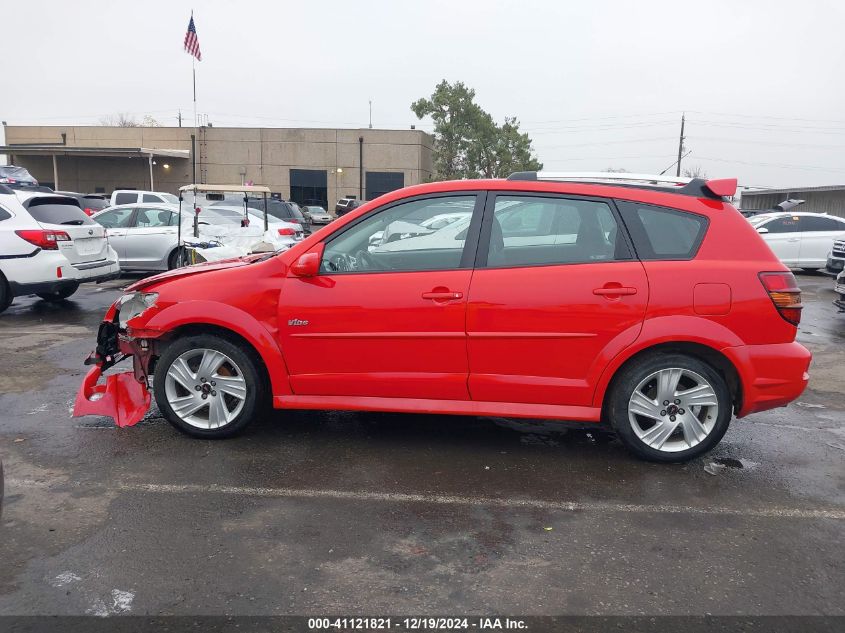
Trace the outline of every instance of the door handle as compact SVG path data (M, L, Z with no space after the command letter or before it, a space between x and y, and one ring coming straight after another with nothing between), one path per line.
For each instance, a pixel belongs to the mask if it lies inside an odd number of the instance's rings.
M463 292L441 291L422 292L422 298L425 299L437 301L444 301L461 299L463 296Z
M796 242L800 241L800 238L790 238L786 241L791 242Z
M632 287L615 286L617 287L607 287L597 288L592 291L594 295L609 297L613 297L631 295L635 295L637 292L637 288Z

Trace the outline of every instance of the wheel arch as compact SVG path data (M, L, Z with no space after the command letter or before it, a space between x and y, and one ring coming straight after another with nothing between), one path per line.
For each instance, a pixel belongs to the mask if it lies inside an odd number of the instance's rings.
M256 355L268 380L272 396L291 394L286 365L283 358L281 350L269 330L248 313L228 305L211 302L183 302L175 305L155 315L143 328L144 332L157 329L162 334L156 338L159 346L166 345L177 338L188 335L202 333L216 334L243 346Z
M703 343L684 340L673 340L656 343L639 348L621 359L617 358L613 368L605 373L597 390L597 403L601 405L603 413L607 410L607 401L620 374L632 363L646 356L670 353L679 353L696 358L708 364L724 378L730 392L734 410L739 411L742 405L743 390L741 376L733 362L718 349Z

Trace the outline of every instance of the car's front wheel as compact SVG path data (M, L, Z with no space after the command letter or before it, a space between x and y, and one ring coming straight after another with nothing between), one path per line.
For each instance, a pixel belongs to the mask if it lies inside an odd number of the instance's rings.
M609 397L609 418L618 435L627 448L639 457L652 461L665 462L684 462L699 456L710 450L721 440L728 428L732 415L732 402L730 392L723 377L708 364L694 357L673 353L669 354L657 354L636 359L623 369L615 381Z
M154 379L154 392L159 409L167 420L180 431L195 437L210 439L229 437L243 430L261 410L266 396L266 389L256 355L227 339L216 335L202 334L178 339L166 349L156 364Z
M48 293L38 293L37 296L46 301L51 302L56 302L64 300L70 297L79 289L79 283L75 283L62 287L61 289Z

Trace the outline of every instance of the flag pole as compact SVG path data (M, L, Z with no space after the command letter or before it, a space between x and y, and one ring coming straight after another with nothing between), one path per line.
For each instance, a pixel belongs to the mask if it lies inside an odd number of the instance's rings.
M193 194L193 206L192 210L194 219L193 224L194 232L194 238L198 238L198 220L196 212L196 147L199 143L197 110L196 87L196 56L192 54L193 99L194 131L195 140L194 147L192 147L193 166L192 175L194 187ZM193 19L193 11L190 18Z

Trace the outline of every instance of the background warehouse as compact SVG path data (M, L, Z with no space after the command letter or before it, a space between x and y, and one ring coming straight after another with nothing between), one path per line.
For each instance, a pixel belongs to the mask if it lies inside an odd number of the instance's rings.
M347 195L366 200L402 187L420 183L431 179L433 136L418 130L251 128L199 127L196 145L197 181L202 183L233 184L253 183L266 185L283 197L302 203L319 201L331 208L336 200ZM26 167L39 182L59 190L109 193L115 189L151 189L176 193L179 187L192 181L191 138L194 128L184 127L38 126L5 126L6 145L0 148L11 164Z

